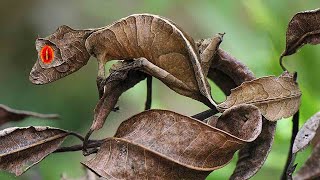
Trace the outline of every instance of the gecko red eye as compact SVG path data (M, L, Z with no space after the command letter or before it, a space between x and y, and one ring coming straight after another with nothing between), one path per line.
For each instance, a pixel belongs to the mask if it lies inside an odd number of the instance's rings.
M48 45L46 45L41 49L40 56L40 57L43 63L47 64L51 63L54 58L54 51L52 47Z

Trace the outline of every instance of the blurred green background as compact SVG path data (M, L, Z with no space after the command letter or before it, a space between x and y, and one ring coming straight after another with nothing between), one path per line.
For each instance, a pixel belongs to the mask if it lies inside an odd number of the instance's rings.
M93 58L86 66L76 73L48 85L39 86L31 84L28 79L29 73L36 59L37 54L34 45L34 41L38 36L43 37L55 31L57 27L64 24L79 29L105 26L118 19L134 13L152 13L167 17L175 22L196 39L207 38L219 32L227 32L221 47L239 59L251 69L257 77L268 75L278 75L282 72L277 59L285 46L285 33L288 22L296 12L319 7L319 0L271 0L267 1L257 0L220 1L200 0L196 1L186 0L136 0L67 0L1 0L0 21L0 103L5 104L13 108L29 110L46 113L59 113L63 119L53 121L32 119L28 119L22 122L6 125L10 126L49 125L79 132L83 134L89 129L93 115L93 109L98 100L95 82L97 70L97 63ZM285 64L290 71L297 71L299 75L298 79L303 93L301 109L301 123L319 110L320 100L319 66L320 62L320 46L307 46L295 55L285 58ZM0 172L0 179L38 179L53 180L58 179L63 172L74 178L82 176L84 172L79 162L85 159L80 152L55 154L51 155L20 177L16 178L12 175L4 172ZM262 179L279 178L285 163L289 145L291 129L291 122L289 118L278 122L275 140L272 150L264 166L253 179ZM107 136L112 136L121 121L143 110L146 93L146 82L144 81L125 93L119 100L120 111L110 115L103 129L92 137L101 138ZM169 109L187 115L191 115L207 109L204 105L188 98L178 95L158 81L154 81L153 90L153 101L152 108ZM236 156L233 161L225 167L210 174L209 179L227 179L231 174L235 166ZM310 148L297 156L298 169L310 153ZM213 85L212 92L215 99L222 102L225 96ZM76 144L80 143L76 138L69 138L64 145Z

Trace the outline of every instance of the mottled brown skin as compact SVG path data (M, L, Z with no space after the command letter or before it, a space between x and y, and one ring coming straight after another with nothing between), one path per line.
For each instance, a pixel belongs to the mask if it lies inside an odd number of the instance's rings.
M67 26L62 26L57 29L55 33L45 38L38 38L36 41L36 49L38 52L38 59L32 69L29 78L32 83L37 84L46 84L54 81L64 77L78 70L83 66L86 65L90 57L90 55L87 51L85 47L85 39L94 31L90 30L74 30ZM54 51L54 58L51 64L47 64L43 63L40 58L40 52L43 46L48 45L52 47Z
M126 17L108 26L100 28L87 30L74 30L66 26L62 26L53 34L45 38L38 38L36 44L38 53L44 45L49 45L53 47L55 53L54 58L51 64L45 64L41 62L40 55L30 74L30 81L36 84L44 84L52 82L68 75L78 70L85 65L91 56L97 57L99 68L97 82L98 86L101 86L101 82L105 79L104 65L109 61L114 60L136 60L142 63L140 70L159 79L172 89L178 93L192 98L202 102L211 107L215 107L216 103L212 100L209 86L206 77L213 56L222 40L222 33L215 37L212 42L204 52L200 55L193 39L189 36L171 21L159 16L147 14L139 14Z

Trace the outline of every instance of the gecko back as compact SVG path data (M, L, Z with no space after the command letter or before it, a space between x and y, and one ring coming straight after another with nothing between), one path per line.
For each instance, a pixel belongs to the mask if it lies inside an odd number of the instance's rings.
M146 14L136 14L121 19L108 26L100 28L88 30L75 30L63 25L53 34L45 38L39 38L36 42L36 46L38 53L38 59L33 68L30 74L30 80L36 84L43 84L51 82L66 76L76 71L86 64L91 55L95 57L102 64L112 60L126 60L145 57L155 67L159 68L165 72L161 74L156 71L151 75L159 79L172 89L180 94L196 99L203 102L207 100L208 104L214 104L211 97L210 88L207 81L206 76L202 69L199 53L193 39L180 28L168 19L156 15ZM163 78L164 74L171 74L170 80Z
M189 96L198 96L196 94L203 90L202 94L208 98L211 98L210 91L207 81L203 74L198 50L193 39L174 23L167 19L156 15L146 14L136 14L124 18L91 34L86 41L86 47L88 51L100 61L105 62L112 60L123 60L143 57L145 58L156 66L166 71L185 84L188 90L178 88L164 81L163 82L176 91L181 94ZM203 86L205 90L199 88Z

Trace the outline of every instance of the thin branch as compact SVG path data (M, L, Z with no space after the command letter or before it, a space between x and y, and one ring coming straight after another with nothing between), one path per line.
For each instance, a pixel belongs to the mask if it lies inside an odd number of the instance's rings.
M69 131L70 135L72 135L78 138L82 141L84 141L84 137L81 135L75 132L70 132Z
M83 150L83 144L78 144L80 145L75 145L67 147L62 147L58 149L55 151L54 152L54 153L67 152L79 151ZM99 147L100 147L104 140L97 140L95 141L91 141L87 144L87 148L95 148L95 149Z
M93 131L90 127L90 129L87 133L84 139L82 147L83 155L85 156L90 155L90 152L88 150L90 141L89 140L90 137L93 132Z
M283 71L287 71L288 70L284 67L283 62L283 57L284 57L282 53L279 59L279 63Z
M192 116L191 117L202 121L209 117L214 115L214 114L218 113L217 109L210 109L199 113Z
M147 76L147 96L145 106L145 110L149 110L151 108L152 100L152 76L148 75L150 76Z
M296 154L293 154L292 151L293 146L295 138L299 130L299 109L294 115L292 119L292 124L293 124L292 128L292 132L290 146L288 154L288 156L285 167L283 171L281 179L283 180L292 179L292 175L295 169L295 167L294 163Z

